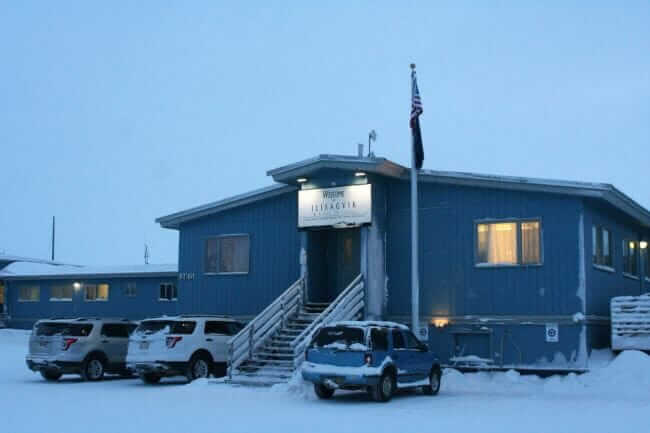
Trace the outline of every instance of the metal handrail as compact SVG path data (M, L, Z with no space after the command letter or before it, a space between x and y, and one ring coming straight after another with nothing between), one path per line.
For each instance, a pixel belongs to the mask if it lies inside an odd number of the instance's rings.
M266 339L272 336L274 332L284 324L287 318L294 310L298 311L303 304L304 278L301 277L251 321L238 333L228 341L228 373L229 379L232 379L233 370L237 368L247 359L252 358L254 350L266 341Z
M311 339L314 332L319 328L335 321L352 319L362 310L365 304L364 299L364 285L363 276L360 274L337 297L312 323L291 342L294 352L294 365L297 366L302 362L303 352L306 345Z

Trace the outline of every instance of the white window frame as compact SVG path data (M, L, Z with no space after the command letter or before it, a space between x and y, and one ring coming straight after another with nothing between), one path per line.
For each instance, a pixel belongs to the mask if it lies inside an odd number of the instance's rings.
M616 272L614 261L615 245L613 233L611 229L601 224L593 224L592 227L592 260L591 258L593 268L603 271L612 273ZM609 251L611 262L611 266L609 265L594 263L593 259L595 255L599 259L597 255L597 243L599 238L602 237L603 230L606 230L609 234ZM596 243L593 242L593 237L594 229L596 232ZM605 257L603 253L602 257Z
M159 298L158 300L162 302L173 302L178 300L178 288L176 284L172 282L164 282L159 284ZM167 287L166 291L170 290L171 287L172 293L169 298L165 297L166 298L160 297L160 295L163 289L163 286L167 286ZM176 293L176 297L171 297L171 296L175 290Z
M474 221L474 267L479 269L506 268L535 267L539 267L543 266L545 261L544 248L543 223L541 217L532 217L530 218L518 218L496 219L480 219ZM508 223L516 225L516 253L517 263L507 264L509 263L491 263L479 262L479 242L478 229L479 225L494 224L499 224L501 223ZM539 225L539 263L522 263L522 241L521 228L523 223L530 223L536 221Z
M640 276L641 272L640 265L642 266L641 259L641 252L639 242L635 240L631 239L623 239L622 244L622 256L623 276L631 279L640 280ZM626 271L626 261L629 257L629 244L632 243L635 245L634 249L635 253L634 258L636 262L635 265L637 274L633 274Z
M21 286L19 287L18 296L18 302L31 303L40 302L40 285L32 285L28 286ZM37 299L26 299L21 297L22 293L21 293L24 288L36 289L38 291L38 295Z
M50 286L50 297L49 301L52 302L72 302L74 294L74 288L71 283L69 286L71 288L71 297L67 298L68 297L57 297L53 296L54 289L57 288L63 288L68 287L68 285L56 285Z
M110 284L106 283L91 283L89 284L85 284L83 285L84 293L84 302L108 302L110 298ZM97 287L104 284L109 287L108 288L107 292L107 296L104 300L104 298L99 298L97 297L98 293L97 289L99 288ZM87 289L90 285L95 287L95 298L93 299L88 299L88 293Z
M204 275L248 275L250 272L251 241L249 233L231 233L229 234L222 234L215 236L210 236L206 238L204 242L203 259ZM231 238L233 237L245 237L248 241L248 256L247 271L227 272L223 272L219 271L220 257L219 258L220 249L219 240L225 238ZM216 261L217 268L216 271L207 271L206 263L207 259L206 255L207 249L207 242L213 239L217 241L216 252L217 256Z
M127 298L133 298L137 297L137 283L134 281L129 281L131 282L127 282L125 287L124 288L124 296Z

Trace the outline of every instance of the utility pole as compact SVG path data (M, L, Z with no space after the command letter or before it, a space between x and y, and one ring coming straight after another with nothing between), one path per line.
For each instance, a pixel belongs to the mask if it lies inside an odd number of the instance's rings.
M55 216L53 216L52 219L52 229L51 248L51 260L54 261L55 259Z

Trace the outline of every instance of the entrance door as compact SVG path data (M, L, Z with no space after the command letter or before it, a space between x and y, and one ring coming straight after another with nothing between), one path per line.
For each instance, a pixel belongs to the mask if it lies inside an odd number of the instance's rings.
M335 229L312 231L308 233L309 296L309 302L331 302L360 272L360 228L352 229Z

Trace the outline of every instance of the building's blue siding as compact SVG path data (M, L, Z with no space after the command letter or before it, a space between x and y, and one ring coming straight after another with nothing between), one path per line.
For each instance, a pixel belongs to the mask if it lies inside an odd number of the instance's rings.
M581 299L577 296L579 281L579 218L581 210L581 200L570 196L478 188L428 183L421 183L419 187L420 273L420 315L428 317L437 316L492 315L567 315L582 311ZM478 219L511 219L540 218L542 225L542 242L543 264L539 266L525 266L484 268L475 266L475 224ZM389 293L388 316L407 316L410 311L410 216L409 187L407 182L391 182L388 194L389 208L388 257Z
M612 297L626 295L638 295L650 291L650 285L646 281L643 288L640 278L631 278L623 274L623 240L650 240L650 232L643 230L639 224L634 222L624 215L595 201L585 200L585 240L587 264L586 268L588 295L587 300L587 315L609 316L609 302ZM613 272L600 269L592 265L592 228L593 224L607 228L612 232L613 252ZM647 275L647 270L643 269Z
M299 234L297 228L297 192L290 192L285 194L226 211L182 224L180 228L179 279L179 308L184 312L224 314L238 316L251 316L260 312L287 288L299 278ZM245 275L205 275L204 270L204 255L205 241L208 237L235 233L239 234L244 233L250 235L250 254L249 273Z
M30 328L37 319L52 317L116 317L134 319L140 319L165 314L172 315L178 313L178 301L159 301L161 283L177 283L175 275L169 277L87 278L70 280L64 279L40 279L28 280L24 279L7 281L8 312L11 318L9 326L19 328ZM109 297L107 301L85 301L83 286L79 291L74 291L72 301L51 301L51 291L53 286L72 285L75 281L84 284L109 284ZM40 300L35 302L18 301L20 289L24 286L38 286L40 290ZM126 296L125 289L129 283L136 283L136 296L132 297Z

